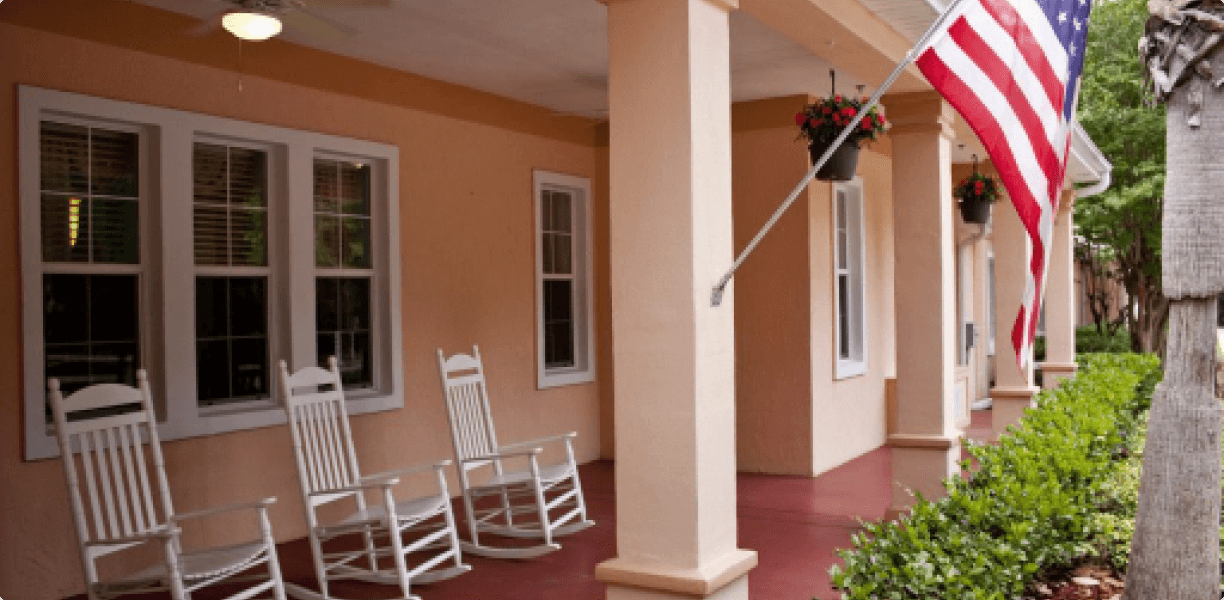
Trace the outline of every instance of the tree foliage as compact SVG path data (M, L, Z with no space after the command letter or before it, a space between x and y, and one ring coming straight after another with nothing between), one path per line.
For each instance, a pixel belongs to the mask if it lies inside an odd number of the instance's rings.
M1110 334L1122 324L1127 325L1133 350L1163 353L1169 303L1161 291L1161 220L1165 175L1165 107L1151 107L1136 49L1149 15L1146 0L1094 0L1078 115L1083 127L1113 165L1111 187L1101 194L1076 200L1076 262L1098 281L1085 281L1094 318L1101 333ZM1123 303L1111 302L1110 282L1120 286L1128 293Z

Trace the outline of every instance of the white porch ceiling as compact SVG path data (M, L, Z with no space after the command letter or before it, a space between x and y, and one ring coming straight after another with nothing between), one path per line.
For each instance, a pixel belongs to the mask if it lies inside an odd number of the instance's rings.
M358 32L348 39L311 37L288 28L280 37L294 43L526 102L562 113L603 119L607 117L607 21L605 5L595 0L392 0L391 7L372 9L311 7L312 11ZM742 11L732 11L730 24L732 101L743 101L799 94L828 94L830 65L798 43L768 27ZM907 39L917 40L948 0L858 0ZM145 5L200 18L208 18L234 6L222 0L132 0ZM972 154L985 155L974 135L960 122L956 126L963 145L954 143L952 153L954 162L970 162ZM854 94L859 81L852 73L837 71L837 91ZM247 60L258 60L258 44L247 48ZM223 30L212 35L229 36Z

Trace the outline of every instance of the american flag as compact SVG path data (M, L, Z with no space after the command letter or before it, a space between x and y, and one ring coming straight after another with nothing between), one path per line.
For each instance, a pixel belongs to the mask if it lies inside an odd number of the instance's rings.
M1026 363L1038 323L1053 224L1059 202L1083 62L1091 0L963 0L949 8L944 29L931 37L926 48L918 48L916 64L935 88L959 111L984 144L1031 240L1026 288L1011 337L1021 368Z

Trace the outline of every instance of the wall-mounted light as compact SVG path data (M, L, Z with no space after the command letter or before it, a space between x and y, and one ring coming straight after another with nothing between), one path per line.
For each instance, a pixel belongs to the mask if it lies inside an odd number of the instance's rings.
M282 29L282 23L277 17L266 12L256 11L237 11L226 14L222 19L222 26L233 35L243 40L252 41L260 41L268 39L280 33Z

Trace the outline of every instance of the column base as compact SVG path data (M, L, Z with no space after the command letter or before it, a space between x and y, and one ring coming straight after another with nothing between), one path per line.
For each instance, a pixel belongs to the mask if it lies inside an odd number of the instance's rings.
M1067 363L1051 362L1044 362L1039 366L1043 374L1042 389L1054 389L1060 386L1062 380L1067 379L1074 378L1078 370L1078 364L1074 362Z
M748 600L748 572L758 564L756 551L737 549L722 559L699 569L671 569L664 567L633 564L624 559L615 558L596 565L595 578L607 585L607 600L656 600L683 598L707 598L719 600Z
M893 477L893 488L892 503L887 514L894 517L907 511L915 500L914 492L919 492L925 500L935 500L946 495L943 480L959 472L959 461L961 456L959 439L937 435L907 434L895 434L888 437L888 444L892 449Z
M997 440L999 436L1006 432L1008 427L1018 424L1023 416L1025 409L1033 407L1033 399L1040 389L1034 386L1025 387L996 387L991 389L991 397L993 402L992 413L992 439Z

